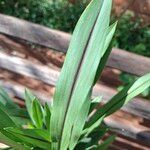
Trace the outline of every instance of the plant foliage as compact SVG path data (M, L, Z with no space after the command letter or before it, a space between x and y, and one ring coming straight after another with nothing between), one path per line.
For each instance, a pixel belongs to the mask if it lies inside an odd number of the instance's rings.
M78 19L86 6L86 4L81 2L78 3L73 5L67 1L59 0L34 0L0 0L0 13L4 13L5 14L10 15L23 19L36 23L40 24L53 28L61 30L68 32L72 32Z
M103 143L98 143L109 129L103 124L104 118L110 115L119 109L133 98L142 92L150 86L150 74L147 74L130 84L117 94L107 103L100 109L93 113L93 109L98 105L101 100L101 96L92 100L91 96L92 90L104 67L111 50L110 43L113 37L117 23L110 25L109 26L112 0L93 0L84 11L77 24L69 47L64 65L62 69L60 77L56 87L53 104L51 105L47 103L43 106L42 106L37 98L28 90L25 91L25 100L27 109L20 108L15 104L13 103L11 99L3 89L0 90L0 141L8 146L17 150L39 149L48 150L71 150L75 149L96 150L106 150L111 142L112 143L115 137L114 135L105 140Z

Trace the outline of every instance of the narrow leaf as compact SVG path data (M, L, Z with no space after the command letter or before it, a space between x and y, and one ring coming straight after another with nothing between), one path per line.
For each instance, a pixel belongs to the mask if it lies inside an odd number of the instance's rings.
M51 112L50 107L46 102L45 105L44 110L45 124L48 130L50 130L50 124Z
M6 136L0 132L0 142L12 147L16 149L17 150L28 150L30 149L26 147L10 139L8 139L10 138Z
M96 148L94 149L97 150L107 150L111 143L114 141L116 136L114 135L112 136L111 136L108 138L100 145Z
M96 144L97 146L100 140L105 134L108 130L108 128L106 127L97 127L96 129L91 132L88 136L83 136L79 142L76 148L76 150L85 149L90 148L94 146L95 148Z
M42 140L46 142L46 141L49 142L50 142L50 137L49 132L43 129L22 129L9 127L4 129L7 129L5 130L11 132L25 136L39 140Z
M97 106L99 105L102 100L102 95L101 97L97 97L95 98L91 101L91 105L89 113L91 113L96 107Z
M38 100L36 99L34 99L32 103L32 115L34 116L32 116L34 123L34 125L38 128L42 128L43 124L43 109Z
M11 108L19 108L13 101L9 96L5 90L1 87L0 88L0 103L4 105L5 106L10 109Z
M88 126L88 127L86 126L85 130L84 129L82 134L85 134L85 136L88 136L94 130L99 126L101 125L102 122L104 120L105 116L99 117L99 120L90 126ZM94 117L95 115L93 115ZM88 122L89 123L89 122ZM89 124L88 125L89 125Z
M116 22L110 26L107 30L106 33L107 31L107 36L105 42L104 49L107 49L105 53L104 51L104 54L100 62L95 76L94 84L95 86L95 84L100 77L101 74L105 66L107 61L112 49L112 42L111 41L115 32L117 24L117 22Z
M26 89L25 92L25 99L26 107L31 119L33 120L32 109L32 103L35 98L35 97L30 91Z
M107 103L93 115L88 123L87 127L94 126L99 122L100 122L101 118L104 117L105 117L113 113L119 109L124 105L134 98L136 96L143 92L143 91L149 87L150 87L150 73L147 74L142 77L141 77L133 83L131 84L130 84L117 94Z
M25 92L25 101L27 110L30 117L34 125L39 127L40 125L41 127L41 121L39 120L37 115L36 114L36 108L37 110L39 106L37 106L41 104L34 104L38 102L33 102L34 100L38 101L38 99L31 93L32 92L26 89ZM33 105L35 105L35 107L33 111L33 109ZM33 112L34 110L35 112L34 116L33 116ZM41 116L42 115L38 116L41 117ZM40 111L39 109L38 111ZM35 119L34 117L35 116ZM36 122L37 121L39 122Z
M78 141L80 137L80 136L82 133L83 128L87 119L87 118L89 111L91 103L89 96L88 94L88 98L86 98L90 100L84 102L80 112L79 111L78 117L77 117L75 122L72 128L72 134L70 139L69 148L72 149L74 148Z
M25 135L20 134L15 132L11 129L10 128L6 128L6 131L10 133L21 140L22 142L23 143L28 145L31 146L44 149L50 149L51 147L51 143L50 142L46 142L38 139L29 137Z
M82 15L75 29L69 48L63 68L61 74L59 81L56 87L56 91L54 97L54 103L52 112L51 125L51 132L53 141L57 141L61 140L59 144L59 149L67 149L69 145L69 141L71 136L72 131L72 127L74 124L78 115L82 108L82 106L86 100L87 96L91 90L95 77L97 69L99 65L100 61L104 54L106 50L105 42L107 34L108 34L107 30L109 26L110 15L111 9L112 0L93 0L89 5ZM71 61L71 66L70 64Z
M0 129L2 129L6 127L15 127L16 125L13 121L9 115L0 108Z

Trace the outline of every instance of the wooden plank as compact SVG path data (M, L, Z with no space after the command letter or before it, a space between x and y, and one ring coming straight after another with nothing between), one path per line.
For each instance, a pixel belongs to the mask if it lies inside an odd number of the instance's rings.
M141 76L145 74L150 72L150 58L142 56L129 52L125 51L115 48L114 48L111 53L108 61L107 66L115 68L125 72L139 76Z
M20 42L20 43L16 41L16 40L9 37L5 35L0 34L0 49L2 49L6 50L6 52L10 53L17 52L25 55L25 57L28 57L29 56L38 60L44 64L48 63L47 62L47 61L44 56L43 58L40 53L37 53L37 49L35 50L28 45L22 42Z
M0 84L5 90L6 88L6 90L9 94L21 99L24 100L24 94L26 87L19 84L10 83L0 80ZM47 94L48 95L45 95L40 92L39 92L32 90L32 91L35 95L36 96L37 96L42 104L44 104L46 102L50 102L50 103L52 102L52 98Z
M54 30L38 25L39 24L30 23L26 21L18 19L14 17L9 16L0 14L0 32L11 36L26 40L31 42L37 44L55 49L61 51L65 52L68 46L70 38L70 35L66 33L60 31Z
M107 125L112 128L112 130L123 135L125 135L134 139L145 142L145 143L149 143L150 137L150 135L149 128L142 126L143 125L138 125L133 122L131 122L122 118L118 118L117 116L111 115L111 116L106 118L105 121L106 125ZM21 85L17 84L16 86L14 83L11 83L0 81L0 85L6 89L6 91L10 93L19 98L24 99L24 93L25 87ZM53 97L42 95L42 93L36 91L32 91L40 100L43 103L47 101L51 102L52 98ZM123 121L124 123L124 124L122 123Z
M10 56L4 53L0 52L0 67L16 73L30 77L44 82L44 83L55 86L59 76L59 71L54 70L47 67L43 65L33 63L27 60L13 56ZM142 99L143 98L136 98L134 99L136 100L132 101L122 108L122 109L131 113L142 117L150 120L150 110L149 108L150 102ZM99 85L97 84L94 89L93 94L93 96L98 96L102 95L104 97L105 103L114 95L117 93L116 90L113 89L105 86Z
M6 34L15 37L29 41L34 43L37 44L51 48L55 50L60 51L65 53L67 50L70 41L71 35L60 31L50 29L43 26L27 22L28 21L21 20L14 17L12 17L0 14L0 33ZM118 69L135 75L140 76L146 73L150 72L150 59L148 58L124 51L114 48L110 56L108 61L107 66L113 67Z
M148 143L150 147L149 140L150 142L150 129L147 127L142 126L134 122L131 122L131 120L124 119L123 117L120 118L116 115L112 115L106 118L105 119L105 124L111 128L112 128L112 130L116 132L131 138L136 139L142 142L147 143Z
M55 85L59 75L59 72L49 68L43 65L38 64L34 63L31 62L24 59L13 56L10 56L2 52L0 52L0 67L11 71L16 73L31 77L32 78L40 80L47 84L51 85Z

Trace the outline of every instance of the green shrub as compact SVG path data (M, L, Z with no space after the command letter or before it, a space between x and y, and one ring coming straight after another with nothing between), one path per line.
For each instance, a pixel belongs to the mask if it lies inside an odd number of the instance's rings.
M145 56L150 57L150 50L149 52L150 46L149 38L150 36L150 31L149 26L142 26L142 20L141 20L137 18L133 20L134 19L130 16L132 15L123 15L120 19L118 23L118 28L116 32L115 44L113 45L116 47L118 47L122 49Z
M98 150L100 149L105 150L113 141L115 137L114 135L105 140L102 144L99 144L99 140L104 136L108 129L103 123L104 118L110 115L119 109L133 98L139 94L150 86L150 74L145 75L134 82L128 85L121 91L113 97L105 105L93 112L96 106L98 106L101 99L101 97L91 98L93 86L95 85L106 63L108 57L111 51L110 43L113 37L117 23L115 23L109 26L111 7L112 0L93 0L81 16L76 26L67 54L56 89L53 100L53 104L45 104L42 106L39 101L30 91L26 90L25 95L26 109L21 108L13 103L11 99L3 89L0 89L0 141L14 149L19 150L28 150L32 149L37 150L71 150L75 149L80 150Z
M65 1L59 1L51 0L53 1L45 0L10 0L1 0L0 3L0 13L4 13L5 14L10 15L27 20L32 22L41 24L47 26L51 28L62 30L68 32L72 32L74 28L76 23L84 9L86 5L85 3L78 3L74 5Z

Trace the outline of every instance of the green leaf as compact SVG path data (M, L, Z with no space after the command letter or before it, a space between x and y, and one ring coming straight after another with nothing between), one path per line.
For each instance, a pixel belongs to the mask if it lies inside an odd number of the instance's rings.
M105 117L106 116L101 116L103 117L99 117L98 121L94 123L91 125L89 125L89 121L87 125L86 123L86 127L83 131L82 134L86 134L84 135L87 136L94 130L99 126L100 126ZM95 115L96 114L92 115L95 116Z
M29 117L27 113L26 109L21 108L13 102L13 101L2 87L0 87L0 108L12 117L18 117L29 118Z
M117 24L117 22L116 22L110 26L107 30L106 33L107 31L107 36L105 42L104 49L107 49L102 58L100 62L95 76L94 85L95 85L98 79L99 79L102 72L105 66L107 61L112 49L112 42L111 41L115 32Z
M49 142L43 141L40 139L41 140L32 137L26 136L28 135L23 135L18 132L19 133L16 133L16 129L14 132L13 128L6 128L5 130L10 133L17 138L21 140L21 143L27 144L28 146L37 148L46 149L50 149L51 147L51 143Z
M1 142L16 149L17 150L28 150L30 149L12 140L11 139L0 132L0 142Z
M48 131L44 129L22 129L9 127L4 129L6 129L6 131L7 131L22 135L32 138L39 140L50 142L50 136Z
M38 99L31 93L32 92L26 89L25 92L25 101L27 109L27 110L32 121L35 126L40 128L42 123L41 124L42 120L40 120L43 115L41 113L41 109L42 109L40 105L41 104L38 104ZM39 113L39 117L38 115L37 113ZM36 100L37 102L35 102Z
M11 109L7 109L6 107L6 112L7 110L8 114L14 117L21 117L27 119L29 119L29 116L26 109L22 108Z
M72 133L69 144L69 148L72 149L73 149L78 142L79 139L82 133L83 128L87 119L87 118L89 111L91 103L89 95L87 95L89 96L86 98L90 100L84 102L82 107L81 110L77 116L76 120L72 128Z
M16 125L8 114L0 108L0 129L2 129L6 127L15 127Z
M26 107L31 119L33 120L32 109L32 103L35 98L35 96L31 93L32 92L26 89L25 92L25 101Z
M32 103L32 117L34 122L33 122L36 127L38 128L42 128L43 124L43 109L41 105L37 99L34 99Z
M90 94L98 67L101 59L105 53L107 47L105 42L108 32L110 16L111 8L112 1L110 0L104 1L106 0L93 0L89 5L82 15L78 22L73 35L66 58L61 74L60 78L56 87L56 91L54 97L54 103L52 111L51 124L51 132L53 141L58 141L61 139L59 146L60 149L67 149L69 145L70 136L75 137L80 135L72 135L72 127L75 123L78 115L81 110L84 103L88 100L86 96ZM71 138L74 139L76 143L76 138ZM71 66L70 64L71 61Z
M51 114L51 110L50 106L46 103L45 104L44 110L45 124L48 130L50 130L50 122Z
M9 96L5 90L1 87L0 88L0 103L2 104L9 109L12 108L19 108L13 101Z
M31 122L31 120L26 118L21 117L17 117L11 116L11 118L13 121L14 122L19 126L22 126L26 125Z
M99 104L101 102L102 98L102 96L94 98L91 102L93 104Z
M143 92L143 91L149 87L150 87L150 73L147 74L141 77L133 83L130 84L117 94L107 103L92 116L86 127L95 126L96 123L98 126L98 122L100 122L102 117L104 118L105 117L113 113L119 109L124 105L126 104L136 96Z
M116 136L114 135L112 136L111 136L108 138L101 144L96 148L94 149L97 150L107 150L110 145L115 139Z
M3 105L3 104L0 103L0 109L7 113L16 124L16 120L17 122L17 124L23 125L24 123L28 121L29 123L29 117L26 110L22 108L8 108L8 107Z
M86 149L94 146L95 148L96 144L97 146L100 140L105 134L108 130L109 129L105 126L103 127L98 127L94 130L87 136L85 136L81 137L81 139L78 144L76 148L75 147L76 150L81 149Z
M97 106L99 105L102 100L102 95L101 97L97 97L92 100L91 103L90 112L89 110L90 114L96 107Z

